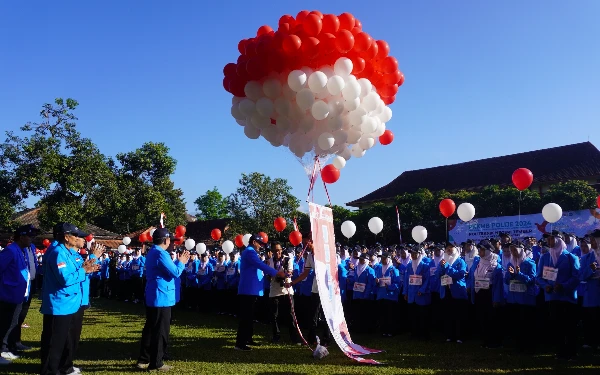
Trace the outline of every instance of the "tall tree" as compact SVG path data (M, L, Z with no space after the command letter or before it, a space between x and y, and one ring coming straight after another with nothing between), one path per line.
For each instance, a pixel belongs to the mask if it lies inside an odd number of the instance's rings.
M228 203L226 197L225 199L215 186L212 190L209 190L194 201L198 211L197 217L202 220L208 220L228 217Z
M544 204L549 203L558 203L564 211L568 211L596 208L597 202L598 192L586 182L573 180L552 185L547 192L543 194L542 199Z

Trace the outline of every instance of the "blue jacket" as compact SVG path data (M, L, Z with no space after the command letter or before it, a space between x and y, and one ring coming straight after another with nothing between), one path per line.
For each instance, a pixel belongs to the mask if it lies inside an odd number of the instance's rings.
M302 296L311 296L312 294L312 288L313 282L315 275L314 269L310 269L310 270L306 278L301 282L300 283L299 290L298 294Z
M137 259L133 258L130 263L129 272L131 278L142 278L144 273L145 263L145 257L141 256L140 255Z
M206 262L204 269L201 265L201 262L199 262L197 271L196 275L197 283L197 287L202 290L211 290L211 283L213 275L214 269L213 271L213 266L210 262Z
M300 258L298 261L296 257L294 259L294 270L292 275L292 279L296 279L300 274L304 264L304 259ZM301 287L303 283L302 282L293 286L295 296L300 294Z
M224 261L222 265L223 266L218 266L218 265L215 267L214 272L216 279L216 289L218 290L222 290L226 289L226 276L228 264L229 263L228 261Z
M430 275L429 284L430 292L439 294L441 285L440 284L440 279L438 274L436 274L437 267L438 265L436 264L434 259L431 259L430 263L429 264L429 269Z
M355 282L356 269L351 269L350 266L350 262L348 262L347 265L346 269L347 269L345 290L353 290L354 280ZM343 287L342 284L341 287Z
M541 256L537 272L537 281L541 288L545 290L546 286L553 286L557 283L563 287L562 291L558 292L544 293L546 301L564 301L572 303L577 303L577 294L576 290L579 283L580 264L578 258L574 255L569 253L565 250L559 255L556 266L552 263L551 253L546 253ZM556 281L550 281L543 278L543 273L544 267L558 268L558 272Z
M81 285L87 278L85 270L76 262L71 250L67 249L64 245L54 241L47 250L43 258L44 279L41 294L42 302L40 312L45 315L68 315L76 313L82 305L82 290Z
M414 303L422 306L431 304L431 296L429 283L431 279L429 268L429 263L421 261L418 266L415 274L411 263L408 264L405 271L403 285L403 295L408 296L407 303ZM421 276L421 285L409 285L410 276L414 275ZM419 291L422 295L418 295Z
M344 302L346 301L346 294L347 274L348 272L345 266L344 262L343 262L338 265L338 280L340 292L341 301Z
M102 281L103 280L108 280L110 276L110 259L108 258L104 260L101 260L101 268L100 273Z
M98 274L99 277L99 272L95 272L97 273L91 274L91 273L86 275L86 279L81 283L82 293L82 306L90 306L89 296L90 298L90 282L91 278L95 278L93 274ZM81 267L84 261L83 257L79 253L75 251L71 251L72 256L75 258L76 263ZM99 260L94 254L90 254L88 259L95 259L95 263L99 265Z
M197 288L199 284L198 283L197 273L200 265L200 261L198 259L194 260L190 259L187 264L185 268L185 272L186 286L189 287Z
M226 275L226 284L228 289L237 289L239 285L239 260L234 261L236 262L230 262L230 263L227 268Z
M374 284L374 292L378 301L384 299L391 300L397 302L399 294L401 293L400 288L400 279L398 270L391 264L390 264L385 273L385 276L383 273L383 264L378 264L374 269L375 274L376 278L380 279L384 277L390 277L390 285L383 286Z
M504 283L509 286L509 289L507 293L507 303L535 306L536 304L536 298L539 292L539 288L536 284L536 265L534 260L525 258L521 264L519 273L516 272L516 268L510 261L507 267L511 266L515 269L515 273L506 272L504 278ZM511 281L518 282L526 284L527 289L526 292L520 292L510 291L510 286Z
M375 286L375 273L373 269L368 265L363 272L358 277L358 272L356 272L355 280L355 284L357 283L361 283L365 284L364 292L356 291L353 292L353 299L361 299L372 300ZM357 271L358 267L357 265L356 269Z
M276 275L278 271L262 262L254 248L251 246L247 246L242 252L240 260L240 280L238 290L238 295L247 295L264 296L263 283L264 273L266 273L272 277Z
M490 288L492 292L492 303L504 303L504 293L502 272L502 268L499 263L495 269L491 270L486 276L486 278L490 279ZM467 287L470 291L471 302L475 304L475 294L478 293L475 289L475 272L481 259L480 257L475 257L473 264L467 278Z
M157 245L154 245L147 254L146 259L146 276L147 282L145 291L146 295L146 305L150 307L169 307L175 305L176 301L175 279L179 277L183 271L185 265L177 260L174 263L168 252Z
M446 275L452 278L452 284L449 285L452 298L457 299L468 299L466 288L466 263L460 256L451 266L447 263L442 266L437 267L436 272L436 276L440 278L444 275ZM445 298L447 286L440 286L440 298Z
M126 261L119 261L118 264L118 270L119 280L128 280L131 278L129 273L130 269L130 262Z
M28 249L21 249L14 241L0 252L0 301L15 304L19 304L23 302L29 294L30 289L29 274L29 258L27 253Z
M581 257L580 280L583 286L583 307L600 307L600 259L597 259L593 250ZM595 273L590 266L595 262L599 265Z

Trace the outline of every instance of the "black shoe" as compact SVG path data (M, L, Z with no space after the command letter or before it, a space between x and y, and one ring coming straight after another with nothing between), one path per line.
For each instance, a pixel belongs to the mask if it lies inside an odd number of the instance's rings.
M247 346L248 345L238 346L236 345L235 348L235 350L242 351L250 351L253 349Z
M252 341L247 342L247 346L249 346L260 347L261 345L261 344L256 342L252 340Z
M273 343L279 343L281 341L281 337L279 336L274 336L271 341Z
M167 361L172 359L170 355L168 353L164 353L163 358L163 360Z

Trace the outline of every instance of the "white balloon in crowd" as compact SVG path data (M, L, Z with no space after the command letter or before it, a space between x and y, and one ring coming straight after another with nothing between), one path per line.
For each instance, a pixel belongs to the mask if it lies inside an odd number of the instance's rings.
M196 252L199 254L204 254L206 251L206 245L203 243L198 243L196 246Z
M345 237L349 239L349 238L353 237L356 232L356 225L351 221L346 221L341 224L341 229L342 233Z
M373 233L376 234L380 233L383 229L383 221L378 217L374 217L369 220L368 225L369 230Z
M196 245L194 240L190 238L186 240L184 244L186 249L187 250L189 251L193 249L195 246Z
M475 215L475 208L472 204L468 203L463 203L459 205L457 209L457 213L459 217L462 221L467 222L473 219Z
M232 252L234 248L234 244L232 241L228 240L222 243L222 248L224 252L228 255Z
M242 241L244 245L244 246L248 246L249 245L249 241L252 235L250 234L245 234L243 237Z
M412 237L414 241L420 244L421 243L425 241L427 237L427 230L425 227L418 225L420 226L415 226L412 230Z
M542 214L544 219L549 223L555 223L561 219L562 217L562 209L558 204L552 203L548 203L543 207Z
M131 238L129 237L124 237L122 241L124 245L129 245L131 242Z
M117 250L119 254L123 254L126 253L127 249L128 248L124 245L119 245L117 249Z
M150 232L149 231L151 237L152 237L154 232L155 232L156 229L151 229Z

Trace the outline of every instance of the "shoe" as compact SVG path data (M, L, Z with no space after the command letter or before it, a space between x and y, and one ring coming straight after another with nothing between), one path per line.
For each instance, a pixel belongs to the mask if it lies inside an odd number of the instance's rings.
M12 362L8 360L1 357L0 358L0 365L7 365L11 363Z
M125 300L123 301L125 302L129 302L129 300L127 299Z
M80 369L75 367L72 368L74 369L70 370L72 371L63 375L78 375L82 374Z
M462 344L464 342L462 340L458 340L456 341L458 344Z
M252 340L253 341L249 341L247 344L247 346L249 346L260 347L261 345L261 344L256 342Z
M164 353L163 356L163 360L166 360L167 361L172 359L170 355L168 353Z
M7 360L15 360L19 358L20 357L16 355L11 352L2 352L1 355L1 357Z
M174 367L164 364L162 366L154 370L156 370L161 372L165 372L169 371Z
M30 326L28 324L24 323L21 325L21 328L30 328Z
M448 343L452 342L454 340L448 339L447 338L445 342Z
M149 365L149 363L144 363L138 362L136 365L137 368L143 370L144 370L148 369Z
M23 344L19 342L15 345L15 349L18 351L24 351L32 349L32 348Z
M242 346L237 346L236 344L235 349L235 350L242 351L250 351L253 349L251 348L246 345Z
M281 340L280 336L276 336L272 338L271 343L274 343L275 344L280 342Z

